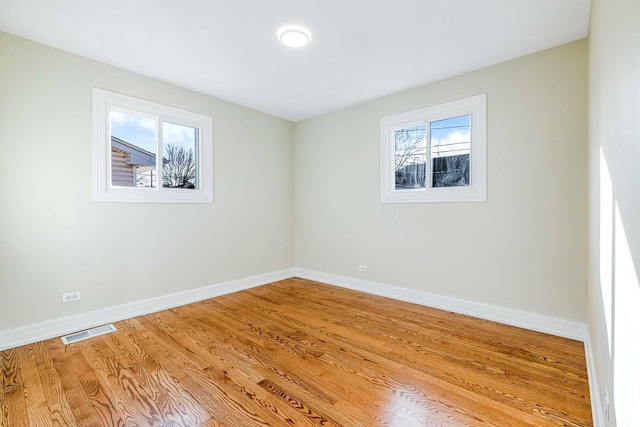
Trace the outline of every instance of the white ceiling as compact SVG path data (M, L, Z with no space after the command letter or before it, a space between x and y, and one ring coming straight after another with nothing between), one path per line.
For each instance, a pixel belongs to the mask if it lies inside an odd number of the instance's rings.
M586 37L588 32L590 0L54 0L0 0L0 30L294 121L308 118ZM303 25L311 31L312 41L306 48L293 49L282 46L277 39L277 29L290 24Z

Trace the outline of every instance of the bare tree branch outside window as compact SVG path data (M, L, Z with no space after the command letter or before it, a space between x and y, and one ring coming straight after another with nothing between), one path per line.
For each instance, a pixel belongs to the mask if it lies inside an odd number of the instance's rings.
M426 150L426 125L419 125L417 126L409 127L396 130L394 135L395 151L395 183L396 189L424 188L425 182Z
M406 166L414 164L425 163L426 143L425 139L426 127L422 127L406 128L395 131L395 167L396 173Z
M163 182L163 187L168 188L185 188L194 189L196 180L196 169L195 156L192 149L187 150L183 147L170 144L165 147L163 158L163 172L162 176Z

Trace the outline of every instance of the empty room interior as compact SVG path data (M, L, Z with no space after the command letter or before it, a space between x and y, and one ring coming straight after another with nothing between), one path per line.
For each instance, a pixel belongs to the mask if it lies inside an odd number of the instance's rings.
M389 2L210 0L101 2L26 0L0 0L0 426L622 426L640 426L640 4L637 0L399 1Z

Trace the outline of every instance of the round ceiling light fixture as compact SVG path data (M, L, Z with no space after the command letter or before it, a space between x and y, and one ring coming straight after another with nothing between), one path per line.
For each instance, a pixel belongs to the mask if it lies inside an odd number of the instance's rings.
M279 38L282 44L286 46L296 48L305 46L309 43L310 39L310 35L308 31L304 28L300 27L288 27L283 29L279 33Z

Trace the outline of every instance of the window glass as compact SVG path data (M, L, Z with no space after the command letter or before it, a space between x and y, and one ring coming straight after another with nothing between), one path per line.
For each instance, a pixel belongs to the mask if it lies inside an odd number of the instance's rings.
M470 125L470 115L456 117L430 122L431 168L431 187L445 187L466 186L470 185L470 150L471 146Z
M109 113L110 128L111 160L111 186L138 187L147 187L156 188L158 180L156 170L156 121L151 118L124 111L114 110Z
M395 189L400 190L424 188L426 179L425 167L427 162L426 141L426 124L400 128L394 131L395 159Z
M168 188L193 189L197 189L197 175L198 177L197 165L198 129L189 126L168 122L163 122L163 187Z

